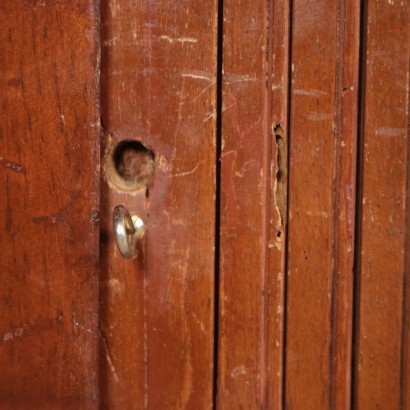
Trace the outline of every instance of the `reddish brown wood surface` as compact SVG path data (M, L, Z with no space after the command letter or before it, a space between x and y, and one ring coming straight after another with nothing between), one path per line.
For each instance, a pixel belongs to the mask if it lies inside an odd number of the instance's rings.
M369 2L366 17L366 32L364 78L363 111L362 173L361 178L362 189L361 236L361 246L359 262L360 274L358 297L358 312L355 407L362 410L379 408L402 409L404 404L408 404L408 367L404 359L408 356L408 293L403 288L408 282L409 261L408 256L408 194L409 148L408 137L409 81L409 2Z
M218 381L217 400L218 408L237 409L277 408L281 404L282 380L282 339L284 252L286 208L286 171L287 71L287 26L288 6L286 1L277 2L272 7L264 2L246 1L242 2L224 1L223 14L223 44L221 189L221 208L220 289ZM281 169L278 169L278 156L282 156ZM276 143L275 133L282 139ZM278 31L273 35L273 27Z
M98 32L96 3L91 0L59 1L23 1L1 2L0 9L0 242L0 409L95 409L98 404L97 376L97 300L98 206L99 119L98 106Z
M104 128L104 149L121 140L139 140L155 153L156 169L148 194L145 189L135 193L125 193L108 184L104 175L102 183L102 200L101 295L101 389L104 393L102 404L104 408L116 409L135 408L164 409L209 409L212 404L214 329L213 321L215 194L216 26L216 2L181 1L143 2L105 0L102 5L102 116ZM132 212L137 212L147 222L147 234L141 244L140 255L137 259L126 261L119 254L113 239L111 222L113 206L123 202Z
M274 1L269 11L268 29L269 40L268 47L269 78L267 87L271 116L268 126L268 138L271 138L270 173L269 189L271 197L270 206L270 211L267 215L269 226L267 290L268 294L267 305L267 330L266 363L267 367L266 390L266 409L282 409L284 376L283 371L284 349L284 290L286 270L287 215L288 167L288 158L289 132L288 128L289 68L289 47L290 7L289 0Z
M409 145L407 145L408 158L407 159L407 177L406 200L406 236L404 246L405 257L404 258L403 293L403 322L401 348L402 349L401 368L401 389L400 396L401 405L403 409L408 409L410 405L410 323L410 318L409 311L410 301L409 297L410 293L410 284L408 276L408 271L410 264L410 242L409 238L410 208L410 174Z
M291 101L290 125L289 244L288 259L286 331L286 407L294 409L346 409L350 407L351 319L352 315L352 277L354 245L355 163L358 83L359 1L327 1L311 2L302 0L294 2L292 9Z
M410 380L409 249L409 4L399 0L365 2L360 39L360 0L223 1L220 22L221 129L217 131L217 1L170 0L146 2L103 0L101 6L101 142L99 146L99 6L91 0L16 1L0 5L0 256L0 408L145 409L210 409L215 391L217 409L406 409L409 405ZM155 154L155 173L148 186L125 190L110 161L114 147L123 140L140 141ZM145 220L148 232L138 245L139 257L130 261L121 257L113 239L112 210L119 203ZM216 135L221 136L219 296L217 344L214 339L214 263L217 154ZM363 59L359 85L359 41ZM100 270L99 297L97 293L98 251ZM101 241L98 245L99 218L101 222ZM213 370L216 347L218 369ZM359 183L356 201L356 171ZM102 197L99 217L99 188Z

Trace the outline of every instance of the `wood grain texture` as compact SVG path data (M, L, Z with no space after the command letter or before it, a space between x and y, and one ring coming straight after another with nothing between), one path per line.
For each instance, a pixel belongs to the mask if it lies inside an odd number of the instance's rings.
M281 409L283 402L283 392L284 376L283 372L284 356L284 330L286 259L287 234L288 186L289 114L289 42L290 20L290 0L281 0L273 2L269 11L269 52L268 57L270 80L267 85L271 115L268 134L272 142L270 161L270 183L269 188L271 197L269 218L269 227L267 289L268 293L267 322L267 353L266 360L267 368L266 409Z
M359 2L354 0L345 2L338 1L314 2L299 0L292 3L292 28L290 145L288 261L286 328L285 401L286 409L350 409L352 301L354 246L355 184L359 38Z
M408 275L410 263L410 205L410 150L408 145L407 147L407 176L406 199L406 228L404 246L404 253L405 251L404 262L403 289L403 316L402 320L403 326L402 331L401 352L402 356L401 361L401 390L400 395L401 407L407 410L410 405L410 317L409 313L410 305L410 283Z
M221 161L220 294L219 329L219 342L217 406L222 409L244 409L279 408L282 400L282 350L284 253L286 206L286 184L287 68L287 20L288 6L286 1L278 2L273 6L262 1L246 1L238 2L226 0L223 4L222 146ZM281 136L281 151L284 160L281 171L283 175L280 190L278 186L278 145L275 138L275 129Z
M139 140L155 153L156 169L153 181L148 190L131 193L123 192L108 184L105 175L102 181L103 213L102 217L101 276L100 296L101 304L101 390L105 392L101 407L113 409L135 408L164 409L209 409L212 405L213 367L213 350L215 186L216 51L216 1L207 2L170 0L155 2L104 0L102 4L102 116L104 127L104 150L123 140ZM147 233L140 246L140 257L128 262L120 257L113 239L111 222L113 206L122 203L146 221Z
M359 262L360 275L358 309L359 316L357 334L356 382L355 407L359 409L373 409L378 408L401 409L407 398L408 392L405 381L408 377L405 359L408 355L408 300L403 300L403 294L408 297L404 287L408 280L408 241L409 237L408 222L408 195L409 145L408 141L409 87L409 2L369 2L366 17L366 36L364 76L362 158L361 180L362 206L360 231L361 235L361 248Z
M18 1L2 2L0 6L0 206L0 369L0 409L95 409L98 404L97 373L97 268L99 226L98 221L99 184L98 177L99 153L98 66L98 11L94 0L54 1Z

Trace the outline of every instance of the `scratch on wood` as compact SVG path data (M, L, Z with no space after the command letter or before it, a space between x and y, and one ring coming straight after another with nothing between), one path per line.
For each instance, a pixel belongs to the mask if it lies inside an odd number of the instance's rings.
M100 324L98 328L99 330L99 334L103 344L106 354L107 361L113 374L114 379L117 384L119 382L119 378L114 365L111 351L110 350L108 343L107 338L101 327L101 325Z
M228 156L234 154L232 155L237 156L237 151L235 150L228 150L230 151L226 151L222 153L221 158L222 159Z
M170 177L181 177L189 175L192 175L198 168L202 162L203 161L201 161L196 164L196 165L192 170L184 172L182 172L175 174L171 174Z
M115 46L120 37L119 34L118 36L114 36L113 38L103 41L102 44L103 47L108 47Z
M242 166L240 171L238 170L235 171L235 175L240 178L243 178L245 174L247 166L252 164L255 163L255 159L251 159L249 160L244 162Z
M246 375L246 369L244 365L240 365L242 366L235 367L231 372L231 377L235 379L237 379L241 376Z
M197 315L196 315L193 311L192 316L197 324L198 324L203 334L204 332L205 334L205 328L204 323L200 320L199 319Z
M328 218L328 213L324 211L317 211L307 210L306 213L306 215L310 216L314 216L319 217Z
M376 129L376 135L378 136L397 137L404 137L406 134L407 130L404 128L381 127L380 127Z
M293 90L293 94L297 95L310 96L318 97L320 96L327 95L329 94L320 90L312 89L307 90L295 89L297 90Z
M122 295L125 289L125 285L117 279L113 278L111 278L106 282L107 286L111 289L114 295Z
M261 79L256 77L252 77L248 75L239 75L231 73L227 73L224 75L226 83L233 83L250 82L254 82L259 83L263 81Z
M0 165L4 167L5 168L17 173L25 173L26 171L25 167L22 165L2 157L0 157Z
M306 116L306 119L313 121L323 121L331 119L334 116L330 114L313 112L312 113L308 113Z
M35 223L56 224L54 223L65 221L66 219L66 215L61 215L63 214L55 213L57 214L50 215L40 216L32 218L32 221Z
M187 77L197 79L201 79L205 80L210 81L212 80L212 76L211 73L205 71L197 70L189 70L191 71L181 73L182 78L183 77Z
M190 398L192 394L192 390L193 370L192 361L190 351L190 349L186 349L185 354L185 364L182 384L181 399L181 406L178 406L178 408L187 408L188 403ZM190 343L190 337L188 336L187 342Z
M77 319L75 306L73 302L72 307L72 320L74 333L77 333L77 328L86 332L94 334L94 331L91 329L85 327L80 323L79 323Z
M227 106L224 106L223 104L222 109L222 113L223 113L228 110L228 109L237 105L237 101L235 101L235 102Z
M20 327L11 329L10 330L3 333L2 338L3 342L10 342L15 338L22 337L24 333L24 328Z
M203 121L203 123L204 123L210 120L211 119L217 118L216 117L216 113L212 112L211 113L207 115Z
M161 35L159 38L166 41L170 43L175 43L175 42L184 44L185 43L197 43L198 41L198 39L190 37L187 37L173 38L169 36L165 35Z
M191 102L193 103L194 102L208 90L217 83L215 82L217 81L213 80L211 82L196 95L195 96L192 100Z

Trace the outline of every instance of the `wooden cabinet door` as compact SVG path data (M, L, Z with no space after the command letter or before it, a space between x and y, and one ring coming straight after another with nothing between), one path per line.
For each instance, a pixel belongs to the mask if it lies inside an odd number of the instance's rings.
M101 190L102 243L100 255L100 332L100 381L101 403L104 408L122 409L131 408L173 409L181 408L204 409L212 408L213 392L214 318L214 251L215 241L216 97L217 33L216 1L116 2L103 0L101 17L102 25L101 104L103 159ZM120 141L139 141L155 155L155 170L151 181L140 185L137 189L121 189L109 165L113 150ZM145 220L147 229L137 260L125 260L118 252L112 229L112 209L122 203Z
M99 146L98 59L99 53L98 4L93 0L55 1L3 1L0 10L0 280L0 409L96 408L98 403L98 298L99 178Z
M213 402L214 310L216 130L217 2L164 2L27 1L3 2L0 7L1 113L0 141L1 197L1 263L0 360L1 364L0 408L96 408L139 409L210 408ZM145 221L147 229L143 240L138 243L139 257L128 261L120 255L113 235L112 212L117 204L122 204ZM154 173L136 186L115 166L118 155L117 144L124 144L130 154L142 157Z
M409 90L409 4L403 1L279 0L144 1L140 0L18 0L0 5L0 279L0 409L211 409L359 409L407 409L409 405ZM112 218L114 208L121 204L144 220L147 232L137 244L138 257L123 259L115 241Z
M223 1L223 13L221 69L221 159L220 235L217 408L236 409L399 409L408 407L408 363L409 171L408 115L409 109L409 2L307 1Z

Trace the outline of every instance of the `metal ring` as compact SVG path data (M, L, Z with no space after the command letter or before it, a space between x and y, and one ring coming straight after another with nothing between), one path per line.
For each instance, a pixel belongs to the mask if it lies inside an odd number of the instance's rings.
M136 215L130 215L126 207L122 205L119 205L114 208L113 215L113 222L116 241L121 255L125 258L135 258L138 254L136 247L136 241L142 237L145 232L145 226L143 220Z

